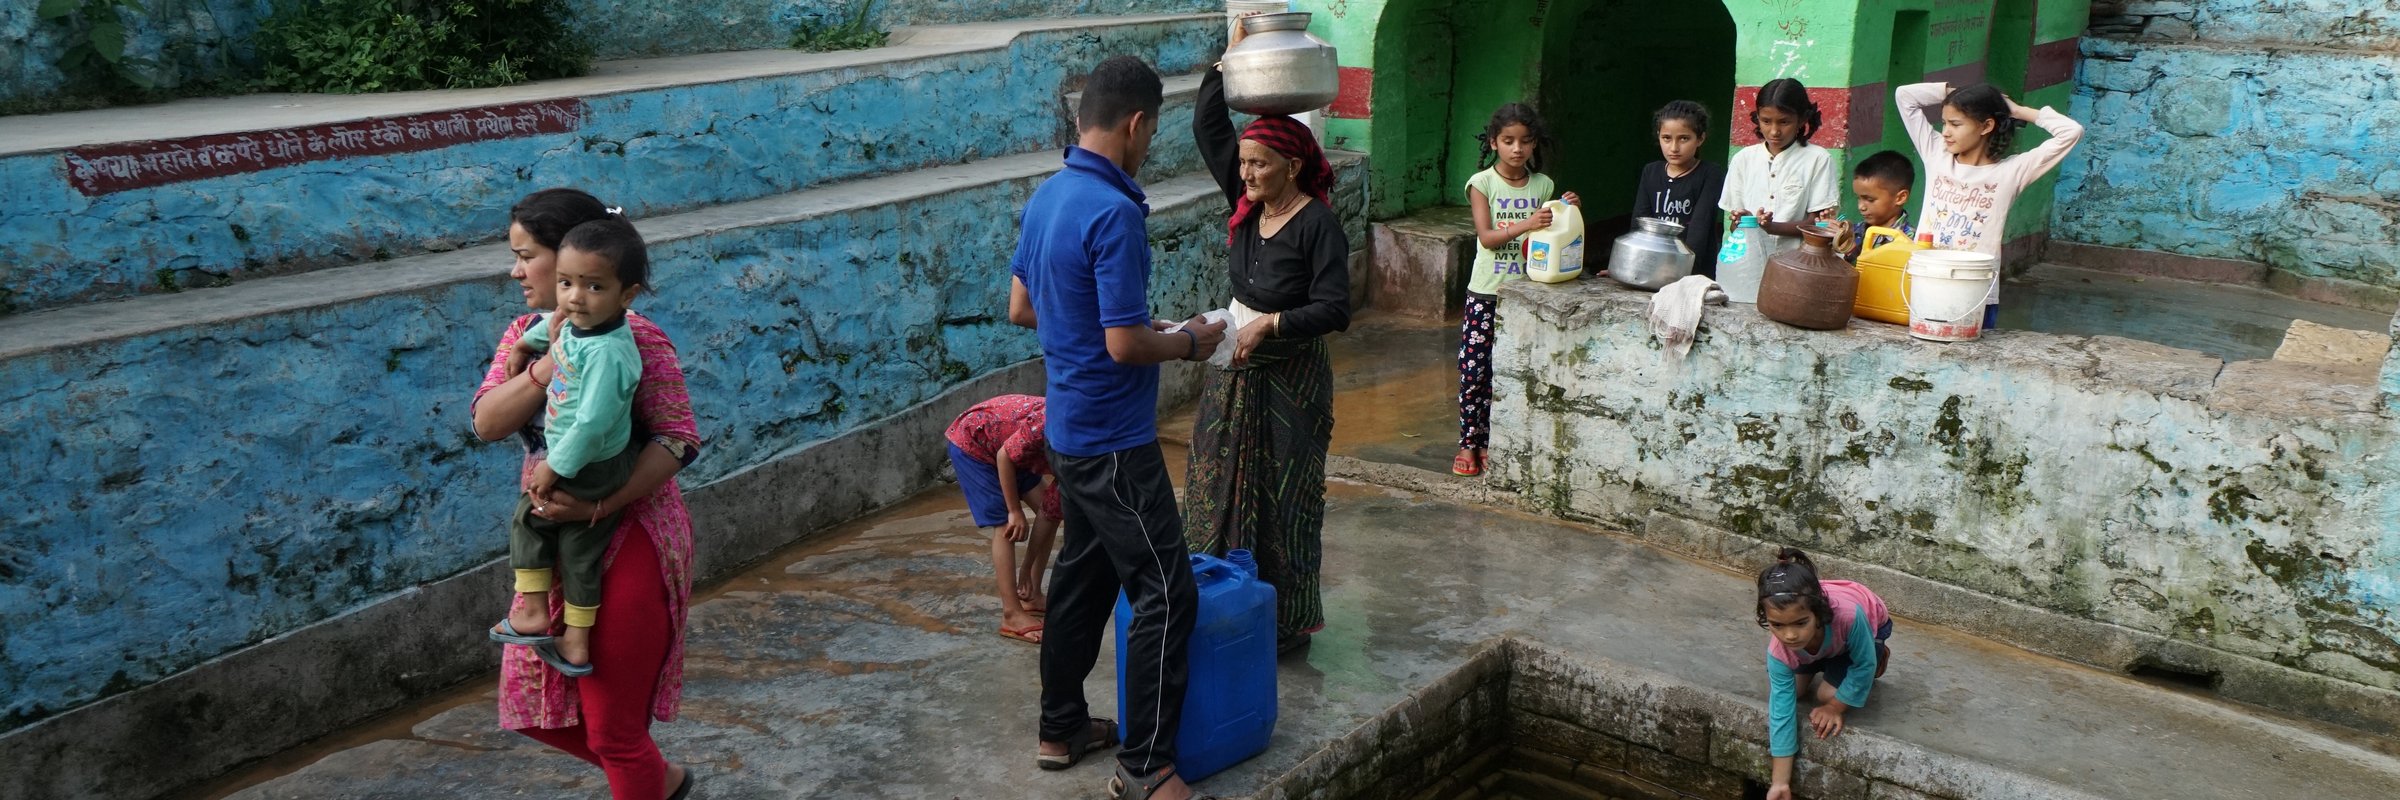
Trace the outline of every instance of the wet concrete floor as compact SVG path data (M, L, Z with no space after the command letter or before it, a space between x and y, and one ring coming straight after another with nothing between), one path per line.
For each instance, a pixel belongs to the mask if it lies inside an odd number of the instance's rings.
M811 538L705 591L692 608L683 717L654 731L667 755L696 769L698 798L1100 798L1107 759L1061 773L1041 773L1030 763L1035 725L1037 648L998 637L986 551L953 487L936 487L903 504ZM1326 633L1280 669L1281 720L1268 752L1201 784L1204 790L1239 797L1287 771L1318 748L1461 664L1478 644L1501 634L1522 635L1598 659L1667 673L1746 698L1763 697L1762 636L1751 619L1750 579L1580 525L1338 480L1330 483L1325 542ZM2117 798L2400 797L2400 762L2381 739L2301 723L2015 650L1902 618L1891 672L1851 720L1857 728ZM605 798L599 772L497 727L488 680L292 753L192 796L262 798ZM1454 376L1436 384L1455 344L1448 328L1370 323L1343 337L1336 451L1444 469L1454 443ZM1113 653L1105 652L1087 687L1098 715L1113 712ZM461 635L480 635L481 620L459 620Z
M2303 300L2256 288L2143 277L2042 264L2004 286L2001 319L2003 328L2077 335L2112 335L2198 351L2229 361L2271 358L2292 322L2297 318L2335 327L2378 332L2388 330L2392 311L2375 312Z

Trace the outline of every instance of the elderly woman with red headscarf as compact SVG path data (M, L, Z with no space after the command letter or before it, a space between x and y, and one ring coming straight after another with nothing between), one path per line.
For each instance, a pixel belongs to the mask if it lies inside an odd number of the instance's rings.
M1194 120L1196 145L1230 205L1229 270L1235 319L1232 364L1208 372L1193 435L1184 509L1186 534L1195 552L1253 551L1261 579L1278 589L1278 651L1289 653L1325 624L1319 588L1326 456L1333 425L1332 373L1324 336L1347 329L1350 321L1349 242L1330 200L1333 172L1313 132L1289 116L1263 116L1236 133L1218 70L1205 74Z

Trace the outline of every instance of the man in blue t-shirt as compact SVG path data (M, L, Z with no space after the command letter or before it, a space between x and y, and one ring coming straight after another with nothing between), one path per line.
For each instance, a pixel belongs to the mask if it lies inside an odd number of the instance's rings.
M1111 796L1184 800L1191 792L1173 769L1196 598L1179 512L1156 436L1157 365L1168 360L1206 360L1223 339L1223 326L1195 318L1179 328L1153 321L1147 304L1150 257L1144 193L1132 177L1147 156L1162 101L1162 80L1141 60L1122 55L1102 62L1088 78L1077 114L1080 142L1066 151L1064 168L1037 188L1023 211L1020 242L1012 262L1011 321L1037 330L1046 362L1049 459L1065 505L1064 542L1053 572L1040 664L1042 694L1037 765L1052 770L1073 766L1089 751L1118 744L1115 724L1089 716L1083 685L1094 665L1120 588L1134 610L1125 655L1125 737Z

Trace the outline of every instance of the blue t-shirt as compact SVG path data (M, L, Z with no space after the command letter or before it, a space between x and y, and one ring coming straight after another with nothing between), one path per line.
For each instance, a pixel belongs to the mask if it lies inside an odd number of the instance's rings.
M1042 183L1027 202L1021 220L1021 236L1010 271L1025 284L1036 314L1047 374L1047 438L1051 449L1071 457L1094 457L1156 441L1157 365L1120 365L1107 353L1105 328L1149 325L1147 284L1150 268L1146 196L1132 178L1105 157L1078 147L1067 148L1064 169Z

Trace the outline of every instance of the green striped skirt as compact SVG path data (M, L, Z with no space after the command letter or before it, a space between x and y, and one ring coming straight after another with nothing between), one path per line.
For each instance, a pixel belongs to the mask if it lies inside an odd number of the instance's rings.
M1324 623L1319 581L1327 451L1333 426L1333 384L1328 350L1322 337L1293 342L1270 341L1259 346L1244 367L1208 371L1192 438L1183 509L1186 534L1193 551L1221 556L1233 548L1253 551L1261 579L1277 588L1279 640L1321 629Z

